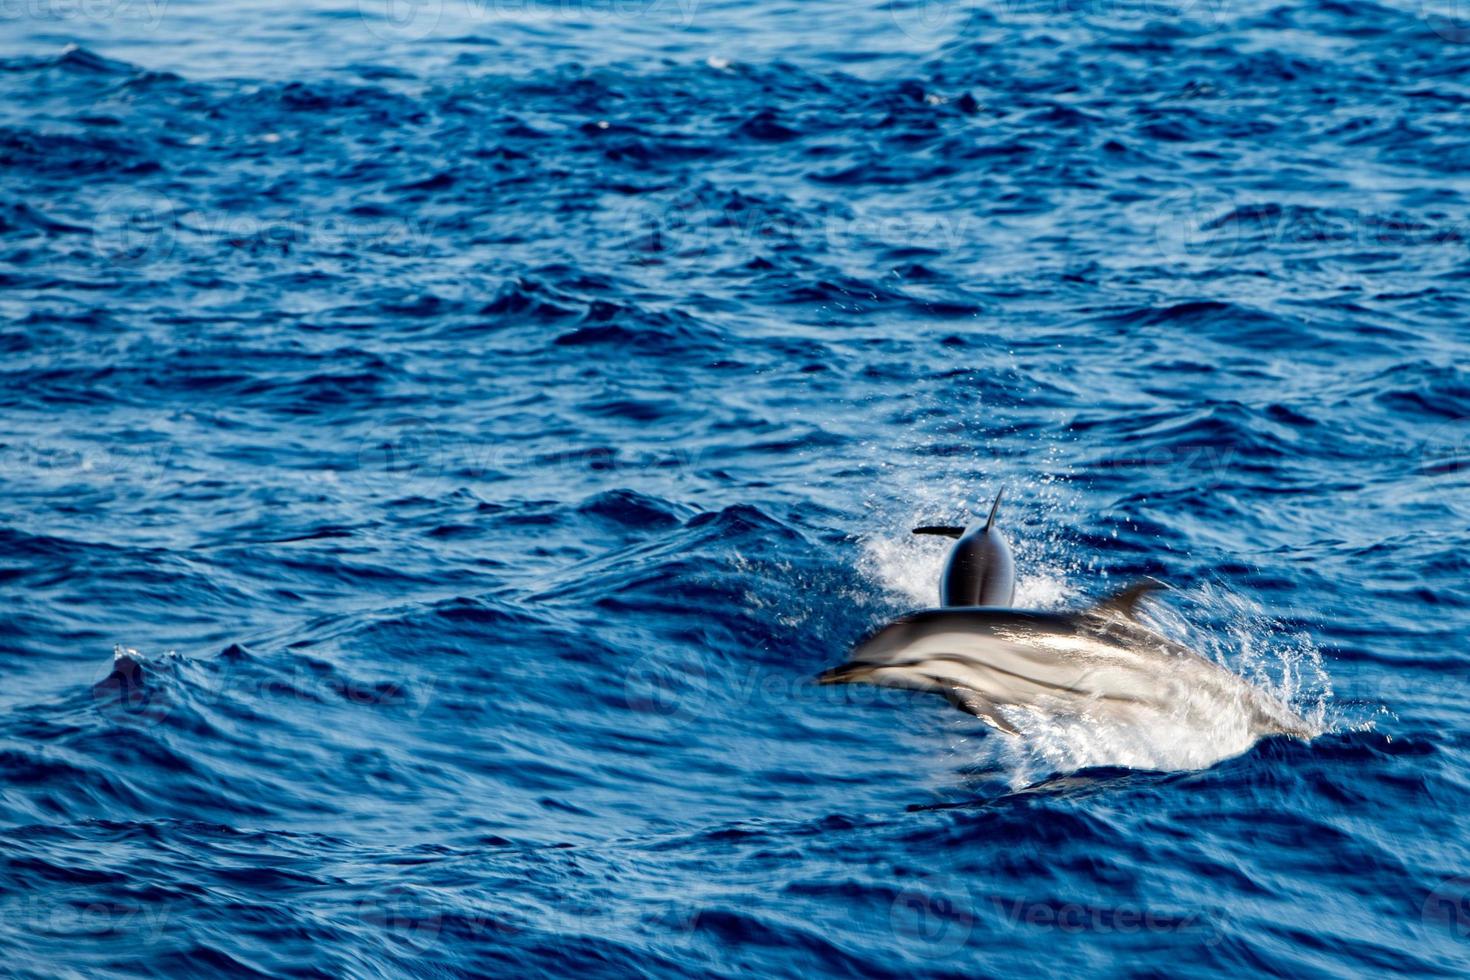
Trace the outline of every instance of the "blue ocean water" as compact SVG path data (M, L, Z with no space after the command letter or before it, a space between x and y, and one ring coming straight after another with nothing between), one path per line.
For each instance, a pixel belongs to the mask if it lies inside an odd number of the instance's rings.
M25 2L0 5L0 589L0 953L17 976L981 975L1242 976L1464 975L1470 968L1470 652L1470 332L1469 23L1453 5L1128 0L835 3L830 0L453 0L394 3ZM1150 614L1161 628L1290 702L1323 733L1223 751L1208 731L1189 738L1062 724L1018 742L924 695L811 682L888 617L932 603L945 542L909 536L914 523L965 521L1002 485L1025 606L1070 609L1147 573L1173 585Z

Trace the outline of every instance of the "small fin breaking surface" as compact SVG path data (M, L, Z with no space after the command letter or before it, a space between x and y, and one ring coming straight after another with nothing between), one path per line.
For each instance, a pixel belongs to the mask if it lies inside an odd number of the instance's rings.
M1164 590L1168 587L1162 582L1153 578L1142 578L1128 585L1111 595L1093 604L1086 612L1096 614L1111 614L1120 615L1130 618L1136 618L1142 600L1153 593Z

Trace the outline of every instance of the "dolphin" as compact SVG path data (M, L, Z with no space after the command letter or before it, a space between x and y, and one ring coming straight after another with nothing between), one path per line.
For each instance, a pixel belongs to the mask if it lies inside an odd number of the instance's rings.
M1003 487L995 499L985 523L969 528L930 525L915 528L912 533L941 535L958 539L949 554L940 582L940 606L945 607L994 606L1007 607L1014 602L1014 563L1007 539L994 524L1004 491Z
M850 661L818 675L821 684L860 683L934 693L1001 732L1016 736L1029 712L1114 720L1141 727L1157 727L1166 722L1194 730L1222 732L1220 738L1244 748L1262 736L1281 734L1310 739L1312 727L1284 703L1215 663L1151 629L1138 618L1141 600L1164 586L1147 578L1078 611L1060 612L1016 609L988 604L1003 596L1008 606L1014 588L1009 551L994 525L995 505L985 526L961 534L944 572L940 608L913 612L890 623L854 647ZM978 598L962 606L948 600Z

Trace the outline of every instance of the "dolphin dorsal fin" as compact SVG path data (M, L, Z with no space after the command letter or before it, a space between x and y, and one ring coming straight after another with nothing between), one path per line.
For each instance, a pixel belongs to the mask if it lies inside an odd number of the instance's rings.
M1087 611L1094 614L1119 615L1131 618L1136 618L1141 600L1152 593L1166 589L1166 585L1157 579L1145 577L1131 583L1115 593L1093 604Z
M966 529L961 526L926 525L914 528L911 533L918 535L935 535L953 538L958 538L962 537Z
M918 535L935 535L958 539L964 535L967 530L966 526L932 525L926 525L913 528L912 533ZM993 503L983 530L988 533L993 527L1005 488L1003 485Z
M990 510L988 518L983 529L988 532L994 524L995 520L1005 489L1004 484L998 492Z

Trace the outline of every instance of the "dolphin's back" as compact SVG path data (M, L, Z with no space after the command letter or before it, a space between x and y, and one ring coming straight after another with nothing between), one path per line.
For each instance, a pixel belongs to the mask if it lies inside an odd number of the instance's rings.
M940 602L944 607L973 607L977 606L1008 607L1014 602L1014 563L1007 543L998 529L989 527L969 533L956 542L948 558L940 583Z
M996 525L996 517L1004 491L1003 487L997 495L984 525L974 528L960 537L950 553L940 583L941 607L1010 607L1014 600L1014 564L1007 540Z

